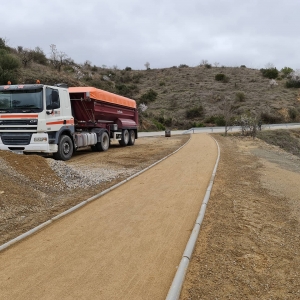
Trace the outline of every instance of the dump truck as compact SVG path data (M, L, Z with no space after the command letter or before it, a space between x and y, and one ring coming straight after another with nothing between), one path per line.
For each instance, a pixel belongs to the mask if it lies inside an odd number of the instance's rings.
M31 153L52 154L55 159L65 161L71 158L76 150L85 147L90 147L94 151L108 151L111 140L117 140L121 146L133 146L138 136L138 111L134 100L92 87L68 87L64 84L57 84L53 86L38 83L31 84L13 85L9 84L0 86L0 150L8 150L18 153Z

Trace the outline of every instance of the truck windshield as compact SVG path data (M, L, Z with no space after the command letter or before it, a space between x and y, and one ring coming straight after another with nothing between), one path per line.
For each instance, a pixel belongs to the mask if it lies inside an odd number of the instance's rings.
M16 90L0 91L0 111L15 112L41 112L43 109L43 89L33 89L29 90Z

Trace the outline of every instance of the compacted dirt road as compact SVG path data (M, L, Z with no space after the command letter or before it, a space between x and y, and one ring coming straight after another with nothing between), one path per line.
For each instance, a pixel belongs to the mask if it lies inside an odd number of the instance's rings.
M165 299L201 205L217 156L217 148L215 142L210 136L206 135L194 135L185 147L175 154L127 183L40 231L36 234L0 253L0 294L2 299Z
M169 288L202 200L201 193L212 170L201 163L216 156L216 150L208 151L214 144L207 136L193 135L191 141L174 156L120 188L4 252L0 252L0 299L164 299ZM221 147L221 157L214 184L196 247L187 274L180 299L261 299L265 300L300 299L300 159L260 140L244 137L214 135ZM34 156L17 156L8 152L0 153L0 236L1 244L119 181L140 170L175 150L187 140L189 136L176 136L169 138L140 138L134 147L119 148L115 147L104 153L92 153L87 150L78 154L67 163L62 165L54 172L47 159ZM103 182L94 182L100 176Z

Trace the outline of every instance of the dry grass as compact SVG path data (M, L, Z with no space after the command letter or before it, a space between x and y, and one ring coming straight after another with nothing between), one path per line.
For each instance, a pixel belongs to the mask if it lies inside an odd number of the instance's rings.
M29 67L21 71L20 82L28 83L40 79L42 83L51 84L63 81L71 86L95 86L119 94L118 86L123 85L127 87L137 87L126 95L138 101L144 93L151 89L158 93L157 100L148 103L148 109L144 117L149 123L160 115L166 118L172 118L172 129L190 128L192 122L204 122L209 116L223 114L220 105L224 96L232 98L235 116L249 112L259 117L263 113L273 116L282 122L300 122L300 108L299 93L297 89L286 89L285 84L285 79L277 80L278 85L272 88L269 84L269 79L263 77L259 70L241 67L217 67L207 68L203 66L197 67L187 67L181 68L175 67L162 69L134 70L129 71L99 68L87 66L79 66L84 76L79 80L75 79L75 74L70 67L58 72L49 67L33 64ZM191 120L186 120L186 109L201 105L205 108L203 117ZM215 81L215 74L223 73L228 78L228 82ZM287 112L292 108L296 109L297 115L296 119L291 120ZM245 96L241 102L237 97L238 92ZM105 81L102 76L110 79Z

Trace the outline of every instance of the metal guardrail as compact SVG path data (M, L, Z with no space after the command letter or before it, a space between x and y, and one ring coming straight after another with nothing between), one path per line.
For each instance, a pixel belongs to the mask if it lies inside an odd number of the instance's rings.
M225 127L219 126L220 127L215 126L217 127L194 127L187 130L182 133L183 134L197 133L204 132L216 132L214 133L221 132L225 132ZM261 126L262 130L265 129L265 130L268 129L270 130L275 129L283 129L300 128L300 123L286 123L282 124L265 124ZM243 127L239 126L229 126L228 131L229 132L234 132L241 131Z

